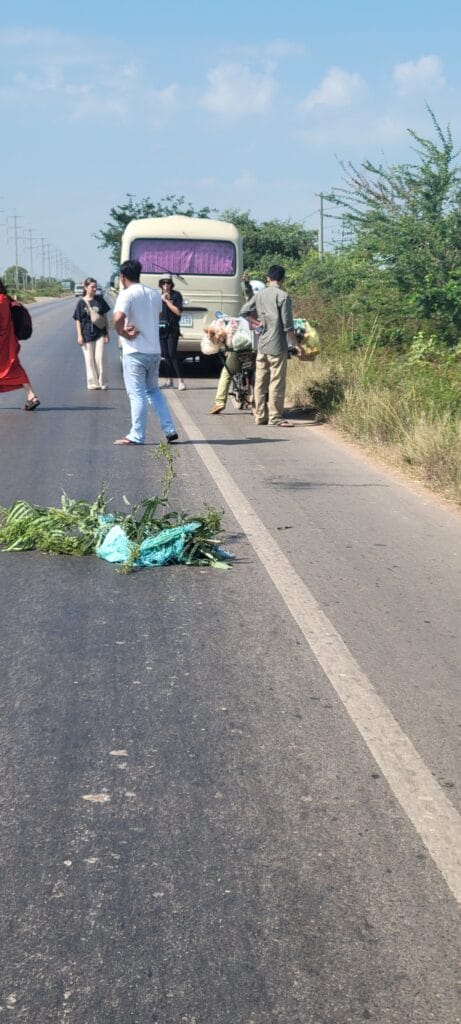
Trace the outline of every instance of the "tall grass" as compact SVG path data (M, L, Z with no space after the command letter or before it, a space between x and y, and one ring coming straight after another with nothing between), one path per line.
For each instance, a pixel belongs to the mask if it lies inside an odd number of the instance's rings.
M295 357L289 361L287 383L287 403L292 407L298 409L310 409L319 414L319 418L328 418L332 413L344 400L345 390L347 383L347 372L341 364L337 364L325 357L314 362L306 363L300 361Z
M391 390L374 386L347 387L344 402L331 416L331 422L343 432L375 449L391 456L394 461L412 469L413 474L432 487L455 499L461 500L461 421L444 411L440 412L432 404L423 410L413 394L395 397Z
M346 435L401 467L438 492L461 503L461 379L459 367L449 368L409 364L404 357L381 352L376 345L376 331L372 330L367 345L358 351L350 351L337 338L335 346L329 345L314 364L304 364L294 359L289 362L287 402L294 407L314 410Z

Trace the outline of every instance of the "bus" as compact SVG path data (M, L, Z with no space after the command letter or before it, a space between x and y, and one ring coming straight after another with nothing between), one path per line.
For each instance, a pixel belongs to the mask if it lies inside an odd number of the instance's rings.
M241 236L235 226L223 221L179 215L157 218L134 219L128 224L122 236L121 263L128 259L138 259L142 265L141 283L158 289L159 281L168 272L174 279L174 286L183 296L184 307L180 322L180 337L177 352L183 357L200 354L200 343L205 329L220 311L232 316L237 316L244 300L242 286L243 273Z

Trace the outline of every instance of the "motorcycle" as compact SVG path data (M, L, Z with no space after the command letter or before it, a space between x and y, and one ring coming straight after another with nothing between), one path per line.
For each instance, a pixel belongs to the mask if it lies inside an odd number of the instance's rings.
M229 396L235 408L239 410L251 410L254 404L254 382L256 358L256 351L246 351L239 354L239 360L240 366L238 371L232 375L229 390Z

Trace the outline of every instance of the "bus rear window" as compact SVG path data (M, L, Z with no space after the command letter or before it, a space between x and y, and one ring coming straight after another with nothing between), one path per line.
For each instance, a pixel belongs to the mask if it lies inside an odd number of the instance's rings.
M163 273L230 277L236 274L236 250L234 244L228 241L197 239L192 240L184 239L136 239L130 245L130 258L140 260L142 267L142 272L148 274Z

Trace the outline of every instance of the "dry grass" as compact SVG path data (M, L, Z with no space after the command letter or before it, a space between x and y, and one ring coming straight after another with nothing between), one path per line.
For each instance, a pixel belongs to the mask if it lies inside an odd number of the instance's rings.
M461 503L461 421L446 411L440 412L433 402L421 408L421 401L411 389L397 397L389 387L368 383L366 377L366 364L373 354L369 349L354 367L344 367L322 358L312 364L303 364L294 359L290 361L287 390L287 401L294 408L315 408L339 430L372 452L377 452L440 494Z
M303 362L295 357L289 361L286 396L287 404L294 408L303 409L314 409L322 415L328 415L343 399L344 394L345 376L342 367L337 365L325 358L319 359L312 362Z
M421 414L419 418L413 425L411 437L408 442L403 442L400 446L401 458L432 488L461 503L461 422L455 423L445 415L436 420L427 418L425 414Z
M286 404L293 408L297 408L306 409L313 408L314 404L309 393L309 385L313 379L314 368L316 368L316 363L302 363L298 358L293 358L289 360L288 369L286 396Z

